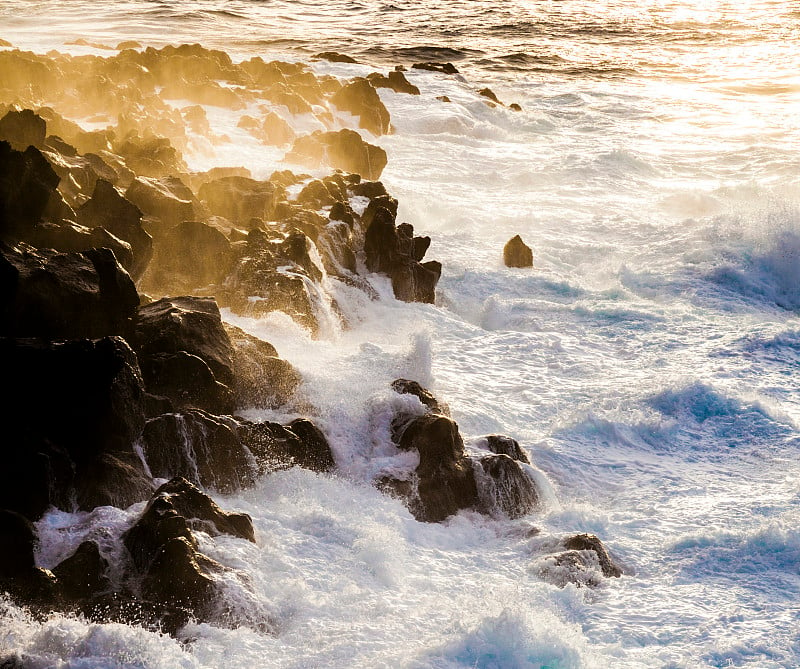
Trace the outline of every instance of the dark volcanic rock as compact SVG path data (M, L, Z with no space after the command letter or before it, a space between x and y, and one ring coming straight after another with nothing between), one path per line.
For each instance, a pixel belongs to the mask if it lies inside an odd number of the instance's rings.
M252 484L255 472L255 462L251 454L240 440L236 432L237 424L230 418L215 416L196 409L183 412L166 414L148 421L142 434L142 446L146 460L153 476L160 478L184 477L194 484L228 493Z
M210 607L219 593L212 573L222 571L221 567L198 551L196 540L190 530L186 520L173 505L168 494L161 493L156 495L148 504L139 520L123 535L123 541L130 554L136 571L141 574L140 590L144 599L173 607L186 608L202 620L210 613Z
M141 222L142 214L138 208L122 196L112 184L104 179L98 179L91 199L77 210L78 223L90 228L101 227L130 244L134 257L130 273L134 280L139 280L152 257L152 238L144 229Z
M127 334L139 300L135 287L130 277L117 262L113 253L107 249L92 249L79 253L55 253L47 250L37 251L25 245L15 248L0 246L0 334L25 337L36 336L50 338L100 337L112 334Z
M149 489L136 487L135 481L145 480L140 462L133 455L132 445L141 433L144 423L144 391L135 355L121 338L47 343L41 340L0 339L0 368L9 391L0 407L0 419L7 428L7 438L0 441L3 466L0 470L0 506L20 511L32 518L38 518L50 503L70 511L76 495L83 508L92 508L90 503L81 503L86 494L100 495L104 486L108 485L116 503L126 507L150 493ZM120 470L119 462L125 465L124 478L113 483L112 472Z
M390 115L372 84L368 79L358 78L343 87L330 98L330 102L339 109L349 112L354 115L359 117L360 127L370 131L376 136L388 133L390 129Z
M84 600L109 590L111 585L110 581L107 575L109 563L100 553L98 545L92 541L84 541L72 555L61 562L53 570L53 574L57 577L62 595L69 601Z
M59 177L39 150L33 147L20 151L14 151L9 143L0 141L0 240L13 242L24 237L42 217L59 183Z
M65 221L60 224L44 222L36 225L26 237L26 241L33 246L40 249L51 249L62 252L77 252L86 251L93 248L107 248L112 250L117 260L129 273L132 268L133 262L133 255L131 245L116 237L101 227L90 229L69 221Z
M182 351L202 359L207 364L219 382L228 385L233 381L233 349L223 325L218 307L214 298L182 296L162 299L139 308L134 338L135 348L141 357L163 354L175 354Z
M286 159L313 168L327 166L359 174L368 179L378 179L387 163L387 154L382 148L365 142L358 132L347 129L337 131L325 132L317 131L309 135L305 135L296 139Z
M513 519L523 516L535 509L539 503L539 497L535 484L520 466L517 461L504 454L490 456L482 458L478 461L486 477L480 480L480 491L486 507L491 512L499 513Z
M516 235L506 243L503 250L504 264L509 267L533 267L533 257L532 250L523 241L519 235Z
M564 542L565 549L579 551L594 551L597 555L603 575L607 577L620 577L623 571L614 563L605 547L601 541L597 536L589 534L579 534L568 538Z
M167 397L175 408L198 408L214 413L231 413L235 406L233 393L226 385L219 383L207 363L198 356L180 350L174 353L159 353L141 356L140 364L145 385L149 392L155 395Z
M422 404L426 406L430 412L446 416L450 415L449 409L445 403L440 401L428 390L415 381L406 379L397 379L390 384L392 389L399 394L410 394L416 396Z
M175 477L157 489L155 495L167 496L171 505L179 514L185 518L193 529L204 531L212 535L227 534L245 539L255 543L255 534L252 521L249 515L242 513L225 512L207 495L182 477Z
M433 303L435 299L435 287L441 275L441 264L435 261L420 263L416 258L421 258L427 248L425 238L414 238L413 228L410 224L395 225L395 215L388 209L381 207L371 210L367 208L361 221L369 220L364 239L364 247L367 268L371 271L387 274L391 278L395 297L400 300Z
M527 454L517 441L508 436L500 435L489 435L484 437L487 449L496 454L506 454L514 460L522 462L526 464L530 464L530 460Z
M286 404L295 393L302 380L300 375L289 362L280 358L272 345L267 342L250 335L238 328L226 324L225 328L229 335L234 349L234 381L233 386L237 405L242 408L277 408Z
M335 468L335 462L327 440L320 430L308 419L296 419L286 426L271 422L255 423L243 422L239 428L239 434L257 460L261 472L290 467L295 465L318 472L329 472Z
M44 119L28 108L21 111L10 110L0 121L0 140L8 141L15 150L24 151L31 145L40 150L44 144L46 133L46 123Z
M314 59L325 60L330 62L343 63L358 63L355 59L347 55L332 51L320 52L314 56Z
M428 62L423 63L416 63L411 66L415 69L433 71L451 75L460 73L452 63Z
M455 422L444 416L433 414L426 414L415 419L404 431L399 444L400 449L417 449L420 456L420 463L415 471L418 477L418 499L411 501L410 508L416 519L427 522L439 522L463 509L478 507L479 502L477 486L471 460L464 454L464 445Z
M369 80L375 88L389 88L398 93L404 93L414 95L419 95L420 91L418 87L409 82L401 71L392 71L385 75L374 73L367 76Z
M3 548L0 552L0 592L8 592L18 603L49 607L56 603L58 596L57 582L51 572L35 567L34 550L38 541L32 524L20 514L6 510L0 510L0 544Z

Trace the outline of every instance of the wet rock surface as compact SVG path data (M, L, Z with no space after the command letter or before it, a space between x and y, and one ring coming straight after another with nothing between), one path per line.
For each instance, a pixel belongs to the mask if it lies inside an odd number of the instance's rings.
M509 240L504 247L503 252L504 264L509 267L522 268L533 266L533 257L532 250L525 244L520 236L518 235Z

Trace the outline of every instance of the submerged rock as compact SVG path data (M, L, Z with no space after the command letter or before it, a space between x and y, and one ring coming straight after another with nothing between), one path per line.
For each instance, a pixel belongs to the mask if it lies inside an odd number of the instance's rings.
M582 551L594 551L599 561L603 575L607 577L620 577L623 571L615 564L601 540L596 535L586 534L579 534L568 538L564 542L565 548L569 550Z
M520 268L533 266L533 257L532 250L523 241L518 234L508 241L504 247L503 252L504 262L507 267L516 267Z
M460 73L458 70L453 64L448 62L444 63L440 62L427 62L423 63L416 63L412 65L412 69L427 70L452 75Z

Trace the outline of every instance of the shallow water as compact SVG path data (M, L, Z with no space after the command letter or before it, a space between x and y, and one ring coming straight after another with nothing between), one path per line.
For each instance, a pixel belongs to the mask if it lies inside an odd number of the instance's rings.
M794 667L800 663L800 499L798 495L800 310L800 14L791 2L508 2L329 2L5 2L0 8L4 39L35 51L92 49L63 43L79 38L112 46L131 37L147 44L188 41L224 48L236 57L253 54L302 60L327 48L349 53L368 65L315 64L316 70L345 76L422 60L453 60L462 78L410 70L407 77L423 91L419 98L381 91L397 133L376 139L390 154L383 181L400 202L400 218L434 239L428 254L445 265L436 306L370 300L333 280L329 285L353 327L314 340L281 314L257 320L225 317L270 342L305 375L303 391L332 443L342 476L329 478L298 470L270 475L254 489L220 502L253 515L259 546L231 538L205 539L204 550L243 575L227 585L242 625L234 630L199 625L185 631L185 643L120 625L97 626L57 616L42 624L11 607L0 628L0 650L21 650L43 666L76 667L607 667ZM553 489L546 509L514 522L463 514L442 525L419 525L402 506L367 485L376 472L409 464L387 442L392 408L399 401L387 384L399 375L417 379L447 401L467 440L492 432L510 434L525 446ZM539 557L556 538L577 530L599 534L627 573L596 588L558 587L539 577ZM135 510L49 515L42 522L41 566L54 566L61 550L94 532L121 532ZM256 174L270 174L279 158L231 131L236 121L220 111L211 120L238 140L216 154L187 156L195 168L244 160ZM517 232L534 248L535 271L503 268L501 246ZM523 112L488 106L475 92L486 85Z

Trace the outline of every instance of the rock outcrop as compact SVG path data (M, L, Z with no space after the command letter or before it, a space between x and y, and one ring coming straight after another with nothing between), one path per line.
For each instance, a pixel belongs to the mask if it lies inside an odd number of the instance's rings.
M533 257L532 250L523 241L519 235L516 235L508 241L504 247L503 252L504 264L509 267L522 268L533 266Z

